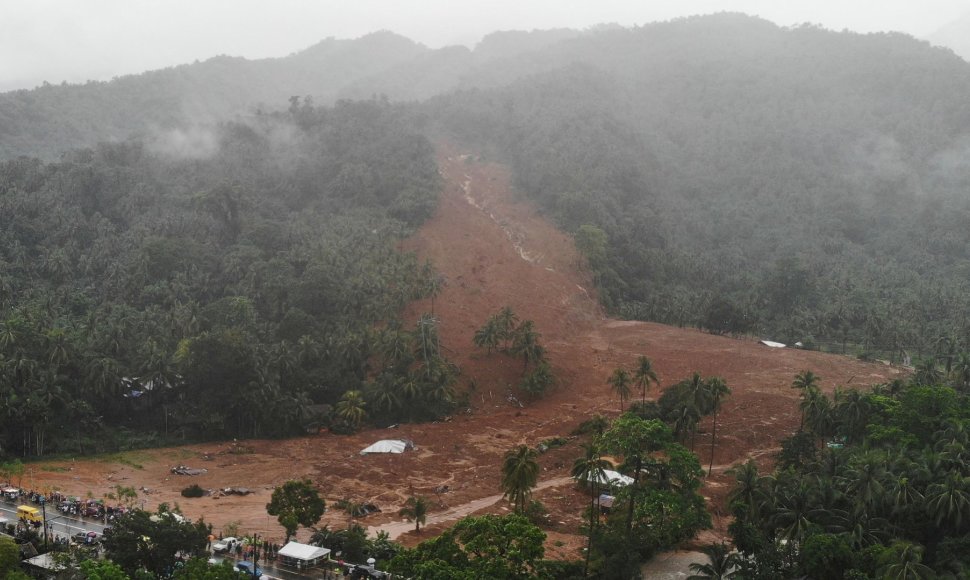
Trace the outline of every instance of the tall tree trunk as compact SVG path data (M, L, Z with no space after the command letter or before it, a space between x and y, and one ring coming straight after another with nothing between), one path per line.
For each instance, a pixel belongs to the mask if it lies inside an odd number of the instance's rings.
M633 484L631 484L627 520L627 538L629 541L632 531L632 524L635 499L635 495L638 488L639 479L642 466L642 458L638 454L636 462L636 467Z
M714 460L715 445L716 433L716 427L717 411L715 410L713 417L712 435L711 444L711 448L710 461L708 474L709 478L712 472Z
M599 516L598 512L594 511L595 507L594 500L596 496L596 487L595 483L591 483L591 498L590 525L587 549L585 557L584 570L584 578L588 578L588 572L591 552L591 548L594 531L594 522L599 520Z

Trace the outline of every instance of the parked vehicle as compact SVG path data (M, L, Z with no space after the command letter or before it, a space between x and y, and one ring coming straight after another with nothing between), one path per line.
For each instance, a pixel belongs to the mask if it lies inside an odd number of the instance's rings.
M257 579L257 580L263 577L263 573L259 566L247 561L236 562L238 563L235 565L237 571L244 573ZM255 565L255 574L253 569Z
M36 527L41 525L42 521L42 517L39 509L31 506L21 505L17 507L17 517L23 522L32 524Z
M220 540L213 544L213 551L216 553L223 553L231 551L239 541L236 537L227 537Z

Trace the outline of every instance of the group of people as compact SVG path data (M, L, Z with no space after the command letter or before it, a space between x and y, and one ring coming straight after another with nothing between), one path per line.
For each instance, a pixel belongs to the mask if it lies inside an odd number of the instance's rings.
M105 521L111 521L128 510L121 506L107 506L101 501L93 499L82 500L78 497L65 495L60 492L54 491L45 494L21 488L15 488L7 486L3 488L3 498L12 501L28 502L37 505L44 503L51 507L56 506L57 510L63 514L93 518Z
M110 522L127 511L127 508L120 506L108 506L96 500L81 500L78 498L67 498L57 503L57 509L64 514L88 517Z
M246 542L239 542L233 544L229 551L229 554L245 561L252 560L254 553L258 556L258 561L271 561L276 559L278 553L282 546L278 544L262 541L256 545ZM214 540L217 539L213 536L209 536L209 548L211 548ZM218 539L222 539L221 534Z

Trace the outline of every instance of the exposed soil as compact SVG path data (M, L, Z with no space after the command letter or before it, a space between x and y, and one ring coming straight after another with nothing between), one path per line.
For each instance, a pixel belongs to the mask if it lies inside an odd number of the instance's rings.
M360 522L398 533L410 528L396 514L409 494L427 495L433 506L426 531L404 533L399 539L411 545L436 533L468 513L499 513L509 508L497 494L502 453L515 445L569 434L580 422L597 413L615 415L620 409L605 380L616 366L632 367L639 354L652 358L663 387L697 372L724 377L732 391L719 416L714 473L702 491L712 500L716 536L726 528L722 505L730 483L723 470L750 456L768 465L780 439L794 431L798 424L797 392L789 386L795 373L809 369L822 377L822 387L865 386L899 376L901 369L814 352L763 347L753 340L741 340L657 324L608 319L597 303L594 290L570 237L557 230L530 205L515 197L506 168L480 160L445 142L439 145L439 165L446 184L437 213L403 248L431 260L446 279L446 286L433 303L445 354L462 368L461 389L468 392L469 407L443 422L369 431L350 436L326 434L281 441L251 441L204 444L126 454L109 458L33 463L22 485L100 498L118 484L144 489L138 501L151 509L160 502L177 503L189 517L203 516L219 528L238 521L240 530L282 539L282 530L264 510L273 487L291 478L310 477L330 501L345 498L373 503L385 510ZM523 362L499 353L488 354L472 347L472 335L487 317L507 305L536 324L559 384L544 398L521 407L506 400L522 376ZM557 480L536 494L550 512L548 553L561 558L579 557L583 539L578 533L581 511L588 499L568 482L569 467L579 454L578 439L540 456L541 481ZM401 455L361 456L358 451L377 439L412 438L418 449ZM178 492L194 482L205 488L247 487L256 491L251 495L184 499ZM706 467L710 454L708 418L697 438L697 452ZM168 468L180 464L209 469L199 476L172 475ZM411 321L433 308L430 299L412 305L406 314ZM324 518L330 526L346 526L347 516L332 509ZM448 484L449 492L436 497L434 487ZM698 544L716 537L707 531Z

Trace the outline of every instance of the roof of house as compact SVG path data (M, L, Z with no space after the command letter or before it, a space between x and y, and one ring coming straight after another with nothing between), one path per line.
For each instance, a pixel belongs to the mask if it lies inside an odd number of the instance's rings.
M359 452L362 454L377 453L402 453L408 449L413 449L413 444L405 440L380 440Z

